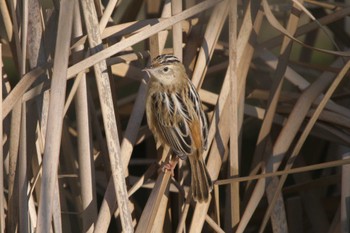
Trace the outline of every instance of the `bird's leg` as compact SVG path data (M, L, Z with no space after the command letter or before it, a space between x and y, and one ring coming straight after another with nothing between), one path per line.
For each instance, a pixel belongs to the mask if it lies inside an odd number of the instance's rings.
M179 159L178 156L174 156L174 158L171 158L169 162L165 163L162 167L162 171L165 172L166 170L171 172L172 176L174 176L174 170L177 164Z

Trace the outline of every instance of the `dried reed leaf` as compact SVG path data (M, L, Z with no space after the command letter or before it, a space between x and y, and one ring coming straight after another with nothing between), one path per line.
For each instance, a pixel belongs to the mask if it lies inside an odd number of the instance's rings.
M339 56L343 57L347 57L350 56L350 53L346 51L336 51L318 48L311 46L306 44L300 40L299 40L292 35L280 25L278 21L273 15L266 0L262 0L262 5L264 9L266 16L266 17L271 25L286 36L293 40L294 41L300 44L304 47L317 51L325 53Z
M292 153L288 160L287 165L285 169L290 169L293 165L297 155L299 154L300 150L315 123L329 99L350 68L350 61L345 64L341 71L334 80L327 91L321 102L317 107L314 113L310 119L306 127L302 133L295 147L294 148ZM277 194L281 189L287 177L285 174L284 176L282 176L277 187L274 195L276 196ZM266 213L266 216L270 215L269 214L269 210L273 204L274 202L272 201Z
M337 21L350 13L350 7L345 7L323 17L318 19L318 22L323 25L327 25L333 22ZM318 29L319 27L318 23L313 21L304 25L299 26L296 32L295 33L295 37L298 37L302 35L306 34L311 31ZM259 47L264 48L272 48L276 46L281 43L283 36L284 38L283 34L278 36L277 36L270 39L262 43Z
M290 114L286 123L277 139L273 148L272 155L274 156L269 159L266 165L267 168L271 169L271 171L276 171L281 162L283 157L286 153L292 142L292 141L301 125L304 118L313 101L317 98L333 79L333 74L326 72L321 76L322 78L315 81L300 97L295 105L291 114ZM250 219L252 212L249 211L254 210L262 197L264 193L263 191L268 182L264 179L259 180L255 187L252 195L247 206L245 213L242 218L248 218L243 222L242 220L237 230L241 231L247 226L245 225L249 222L246 220ZM278 161L275 160L277 155L278 155ZM337 65L339 66L339 60Z
M75 64L69 68L67 77L72 77L78 73L92 66L98 62L112 56L126 48L131 46L175 24L179 22L195 15L203 11L204 11L218 3L218 0L207 0L179 13L173 17L160 22L154 25L147 29L133 35L124 40L109 47L87 58L82 61ZM223 0L219 0L220 2Z
M285 77L292 83L297 86L300 90L304 90L309 87L310 83L303 77L296 72L295 70L288 66L285 73ZM327 104L326 109L328 109L336 112L343 115L344 116L349 117L350 115L350 110L341 106L330 100ZM274 55L270 52L266 50L264 50L264 51L261 55L261 57L271 68L276 69L277 65L277 59L275 55ZM319 104L319 100L316 100L315 104Z
M218 39L223 26L228 14L229 5L229 1L225 0L217 5L214 9L209 20L204 37L204 39L198 55L195 68L191 79L193 83L196 87L200 87L206 73L207 69L215 48L215 45Z

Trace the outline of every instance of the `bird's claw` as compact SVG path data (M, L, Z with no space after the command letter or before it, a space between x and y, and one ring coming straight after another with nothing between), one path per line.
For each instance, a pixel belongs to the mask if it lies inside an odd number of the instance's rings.
M171 172L171 175L174 176L174 170L177 164L178 160L179 159L174 159L176 160L171 160L168 162L163 164L161 170L164 172L168 171Z

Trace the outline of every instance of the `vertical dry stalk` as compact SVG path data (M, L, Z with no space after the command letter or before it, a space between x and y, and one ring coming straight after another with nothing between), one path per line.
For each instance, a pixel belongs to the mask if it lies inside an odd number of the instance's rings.
M4 204L5 200L4 193L4 163L3 142L3 124L1 121L0 128L0 140L1 144L0 149L0 232L3 233L5 232L5 223ZM0 43L0 93L1 101L0 105L0 109L2 109L3 103L2 95L3 83L3 75L2 71L3 67L2 56L2 44ZM0 119L2 119L2 111L0 111Z
M8 213L8 229L10 232L14 232L18 225L18 221L17 221L19 205L18 200L18 173L16 172L18 156L20 135L21 115L21 101L17 101L15 104L14 109L12 113L11 120L10 149L9 154L10 158L9 165L9 189L8 202L9 208ZM11 18L13 25L13 40L17 57L16 57L15 61L19 70L22 76L23 64L22 53L20 41L20 36L18 27L16 7L14 6L14 2L10 1L10 10Z
M347 180L350 174L350 165L346 165L342 167L342 173L341 184L342 188L341 192L340 213L340 232L345 232L349 231L349 223L348 225L349 213L348 211L349 207L349 203L347 202L348 198L350 195L350 189ZM342 154L342 159L348 159L350 158L348 148L344 147L345 152L346 153Z
M121 157L118 132L114 110L110 84L107 69L106 61L101 61L94 65L94 70L102 112L104 127L106 132L107 144L109 155L112 174L112 178L120 212L122 227L125 232L133 232L132 219L128 204L129 204L123 167ZM98 25L97 16L93 1L81 1L87 30L90 47L97 51L102 49L102 42Z
M172 31L173 39L174 55L177 56L181 62L183 58L182 45L182 24L180 23L176 23L178 24L173 25L173 33ZM172 0L171 3L171 9L172 15L175 15L181 12L182 10L182 1L174 0Z
M0 3L0 10L2 18L4 23L6 34L8 41L12 41L13 31L13 26L11 21L10 16L7 5L5 1L6 0L1 0Z
M47 126L48 130L46 134L43 164L42 179L38 215L37 232L49 232L51 227L51 222L53 210L53 202L54 196L59 194L54 192L57 179L58 160L61 140L63 116L64 103L66 88L66 78L68 65L69 49L73 17L74 1L66 0L62 0L60 3L60 9L58 25L58 29L52 78L49 111Z
M229 174L231 177L239 175L239 155L241 147L239 143L239 135L241 135L239 131L238 122L238 92L237 61L237 18L237 0L230 0L229 19L229 58L230 88L230 98L231 102L230 107L231 122L230 131L230 146L229 169ZM229 186L229 192L230 194L228 198L230 205L230 216L230 224L226 230L230 232L236 228L239 222L240 218L240 202L239 183L234 183Z
M86 76L85 74L81 74L78 86L75 100L77 119L78 142L79 164L79 173L81 184L82 208L83 232L93 232L94 228L94 223L97 217L97 204L95 186L95 178L94 174L95 168L93 162L93 156L91 144L91 126L89 122L90 116L88 108L88 98ZM78 37L83 35L83 31L79 3L77 0L75 4L73 31L73 36ZM77 51L83 51L84 46L80 46L75 49Z
M18 173L19 185L19 191L20 195L19 200L19 231L26 233L29 231L29 226L28 221L29 219L27 189L28 189L27 164L27 118L26 103L22 103L21 106L22 110L20 126L21 127L20 134L19 157ZM28 18L28 1L25 1L22 7L22 28L21 32L22 44L22 51L23 53L21 59L21 76L25 75L26 69L27 47Z
M107 24L113 12L113 9L114 11L117 4L118 4L118 0L112 0L110 1L109 1L107 6L106 7L104 11L101 20L100 18L99 26L100 32L102 35L102 33L106 27Z

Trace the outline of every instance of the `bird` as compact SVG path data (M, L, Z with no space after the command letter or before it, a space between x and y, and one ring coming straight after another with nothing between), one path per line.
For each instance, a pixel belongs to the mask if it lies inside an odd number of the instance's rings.
M191 172L191 187L193 199L198 202L208 202L209 197L213 186L211 178L202 156L204 150L207 150L208 144L208 123L198 92L186 73L185 67L177 57L171 54L163 54L154 58L149 66L144 69L150 76L148 83L148 89L146 101L146 116L148 125L155 138L155 140L163 145L169 146L174 155L183 160L188 158Z

